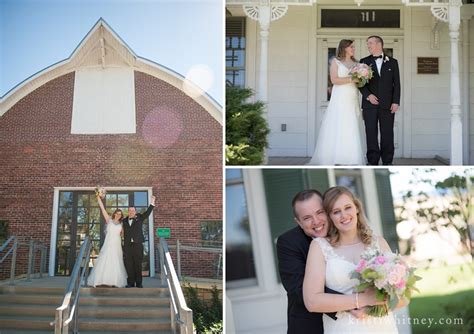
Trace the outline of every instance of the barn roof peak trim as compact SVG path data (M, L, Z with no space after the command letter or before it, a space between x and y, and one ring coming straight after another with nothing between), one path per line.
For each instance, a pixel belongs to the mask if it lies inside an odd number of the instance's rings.
M167 67L137 55L133 51L107 23L104 19L100 18L81 41L68 58L52 65L34 74L13 88L0 99L0 117L21 99L36 89L48 82L63 75L84 67L100 66L104 67L130 67L135 71L140 71L160 79L172 85L191 97L222 125L223 121L222 108L213 98L204 92L196 96L191 96L183 86L192 87L194 91L201 91L201 89L186 79L180 74Z

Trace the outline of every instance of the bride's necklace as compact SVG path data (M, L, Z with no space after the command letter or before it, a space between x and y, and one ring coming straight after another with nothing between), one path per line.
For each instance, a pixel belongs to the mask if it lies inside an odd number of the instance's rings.
M362 241L358 241L353 243L347 244L341 244L339 245L340 247L351 246L357 245L361 243L362 243Z

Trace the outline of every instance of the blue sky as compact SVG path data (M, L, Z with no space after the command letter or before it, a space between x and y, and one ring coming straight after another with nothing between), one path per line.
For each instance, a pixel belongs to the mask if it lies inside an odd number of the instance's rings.
M208 68L213 80L207 93L222 105L223 101L223 41L223 0L0 0L0 96L4 96L8 91L33 74L57 62L68 58L76 47L101 16L111 27L130 47L137 55L165 66L185 77L190 70Z

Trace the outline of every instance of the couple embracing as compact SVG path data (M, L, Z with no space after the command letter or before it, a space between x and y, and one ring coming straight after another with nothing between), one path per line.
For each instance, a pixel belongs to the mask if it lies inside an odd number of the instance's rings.
M96 191L96 195L98 203L106 224L106 236L102 247L93 269L88 279L88 285L95 287L101 285L132 288L132 287L143 288L142 281L143 243L145 241L142 230L143 222L151 213L155 205L155 196L151 196L150 204L145 213L137 213L135 207L131 206L128 209L128 216L124 217L121 209L116 209L110 217L102 202L101 197L105 197L105 191ZM122 235L124 240L122 248Z
M370 56L364 58L359 61L371 72L362 82L353 71L359 65L355 58L355 48L352 40L341 39L336 52L336 56L332 61L330 67L330 78L333 85L332 94L326 111L321 124L314 154L309 164L322 165L365 165L366 157L368 165L378 165L381 159L384 165L392 165L394 153L394 117L400 103L400 84L399 69L397 60L384 54L383 47L383 39L379 36L370 36L367 40L367 45ZM365 158L359 121L361 105L359 101L359 90L362 95L362 110L365 127L366 141L367 146ZM380 146L378 140L380 127Z
M390 311L383 317L367 316L368 306L379 305L386 307L387 300L377 301L375 289L371 288L359 293L354 292L357 282L351 277L351 273L358 268L358 263L365 252L377 252L390 255L392 250L382 236L373 236L365 217L362 203L345 187L337 186L329 189L322 195L316 190L305 190L297 194L292 201L294 218L298 226L286 232L278 238L277 247L280 277L288 298L288 334L323 333L398 333L394 317ZM404 298L394 307L401 307L409 303Z

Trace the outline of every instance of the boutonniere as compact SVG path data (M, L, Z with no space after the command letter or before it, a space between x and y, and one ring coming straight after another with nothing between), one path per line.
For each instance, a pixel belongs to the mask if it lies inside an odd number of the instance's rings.
M387 56L385 56L384 61L384 63L388 61L389 61L389 57Z

